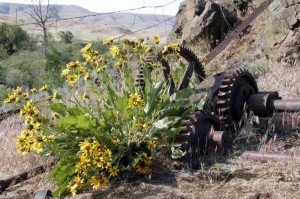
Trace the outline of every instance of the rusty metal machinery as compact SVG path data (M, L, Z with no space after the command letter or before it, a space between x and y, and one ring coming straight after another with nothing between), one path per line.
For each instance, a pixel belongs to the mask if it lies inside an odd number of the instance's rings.
M225 127L229 127L240 121L245 111L253 111L254 114L260 117L271 117L275 112L294 111L300 111L300 100L285 100L280 97L277 91L259 91L255 80L251 73L244 68L238 68L222 72L206 78L199 86L199 92L204 91L208 88L216 106L216 114Z
M246 70L242 68L234 69L226 72L222 81L220 84L219 90L217 96L216 105L217 103L217 114L219 115L219 119L227 126L232 124L232 122L238 122L241 118L244 112L245 106L244 108L245 103L249 98L253 94L257 93L258 91L257 85L252 75Z
M181 125L182 129L179 133L175 138L175 142L174 146L180 149L186 153L183 159L186 164L187 162L189 166L194 167L199 163L199 157L207 152L212 151L222 151L227 148L231 146L231 140L229 134L224 130L223 126L217 117L213 115L208 111L202 110L193 113L188 116L185 120L182 120Z
M256 81L249 71L244 68L238 68L219 73L209 77L205 77L205 72L199 60L195 54L187 48L180 46L180 55L186 60L188 64L180 82L176 87L171 75L172 66L164 59L162 59L162 51L157 55L151 52L145 58L147 67L151 69L151 64L153 60L157 60L161 62L163 67L163 74L164 78L169 84L171 88L170 95L177 90L187 88L194 72L199 81L198 92L192 97L197 98L204 96L196 94L209 91L215 105L215 110L201 110L193 113L182 121L182 129L179 134L175 138L175 147L176 147L186 152L185 160L191 165L196 164L197 157L213 148L226 149L230 148L232 134L228 133L234 125L240 122L245 112L252 110L255 115L262 117L269 117L273 115L274 111L300 111L300 101L282 100L277 91L265 92L259 91ZM143 88L145 85L143 73L143 67L139 67L136 83ZM170 51L166 53L173 53Z
M169 95L173 94L177 90L184 89L188 87L192 76L194 74L198 81L198 82L202 82L206 77L204 69L201 63L196 55L190 50L180 44L179 48L179 52L178 52L182 59L184 59L187 63L183 76L178 86L176 86L171 74L171 70L176 67L170 65L170 63L162 57L175 53L173 48L169 48L163 52L163 50L156 54L150 51L145 57L145 63L147 64L137 66L137 73L134 78L137 86L145 87L144 74L144 66L147 66L151 71L151 63L155 60L159 61L162 65L163 69L162 72L164 80L169 84L170 88Z

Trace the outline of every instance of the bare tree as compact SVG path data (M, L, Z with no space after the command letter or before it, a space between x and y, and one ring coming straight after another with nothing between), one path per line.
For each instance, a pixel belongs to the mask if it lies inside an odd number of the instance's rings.
M31 11L27 13L29 14L31 18L33 18L38 25L39 26L42 28L43 32L43 38L44 52L45 56L47 52L48 40L47 28L46 24L50 18L51 17L51 13L49 8L50 2L50 0L47 0L47 4L45 5L41 5L43 4L43 0L31 0Z

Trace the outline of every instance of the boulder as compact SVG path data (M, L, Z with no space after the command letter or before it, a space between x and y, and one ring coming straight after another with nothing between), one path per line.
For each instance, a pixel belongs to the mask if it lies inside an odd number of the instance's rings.
M271 15L275 24L279 26L287 32L282 38L282 39L278 41L274 44L276 61L277 61L283 65L288 66L296 66L300 67L300 0L275 0L272 5L268 8Z
M214 47L219 41L223 39L225 35L237 20L237 15L235 10L231 6L230 10L223 5L216 3L214 3L209 0L186 0L181 3L178 12L176 16L176 22L173 30L177 37L182 40L193 41L199 39L205 40L209 43L211 47Z

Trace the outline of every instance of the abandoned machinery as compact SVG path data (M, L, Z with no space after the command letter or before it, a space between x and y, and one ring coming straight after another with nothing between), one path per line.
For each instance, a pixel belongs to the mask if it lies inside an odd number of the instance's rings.
M252 111L256 115L260 117L271 117L274 112L295 111L300 111L300 100L283 100L276 91L259 91L256 81L249 71L244 68L239 68L233 69L216 74L212 76L206 77L203 66L195 54L184 46L180 46L179 54L186 64L186 68L181 80L176 87L172 78L171 71L173 66L164 59L162 55L173 52L170 50L164 53L161 52L156 55L151 51L146 57L147 66L151 71L151 62L155 59L161 62L163 70L162 73L165 80L170 85L170 96L177 90L187 88L190 84L193 75L198 82L197 87L197 91L194 95L192 101L199 99L209 90L210 96L207 101L204 109L191 114L181 122L182 129L175 139L175 146L186 152L185 160L194 165L194 159L201 154L207 153L211 150L224 151L231 147L231 139L234 135L234 130L241 121L245 113ZM137 85L144 87L145 83L143 77L143 66L139 67L135 81ZM212 103L215 109L210 109Z
M212 76L206 77L204 69L201 63L195 54L184 46L180 46L179 53L185 64L185 71L179 83L175 84L170 74L174 66L170 65L165 59L162 59L163 55L170 53L175 53L170 49L164 53L155 54L152 52L148 53L145 58L147 67L151 70L151 63L155 60L160 61L164 69L162 72L163 77L170 87L169 94L173 94L177 90L188 88L193 77L197 83L197 91L191 100L192 101L203 98L206 93L210 95L204 105L204 110L199 110L189 115L181 121L181 130L175 138L174 146L186 152L184 157L179 162L192 167L199 165L199 156L213 151L222 153L231 148L235 125L241 121L245 112L251 111L256 115L260 117L271 117L274 112L293 111L300 111L300 100L282 100L277 91L259 91L257 84L253 76L244 68L239 68L233 69L216 74ZM137 86L144 88L145 86L143 66L138 65L137 59L133 58L132 62L134 78ZM4 191L12 182L16 183L28 179L28 171L0 181L0 191ZM253 156L252 159L263 159L255 152L246 152L244 156ZM43 165L33 169L30 173L39 173ZM293 158L279 157L273 158L273 154L269 154L268 158L277 159L291 159ZM0 115L0 121L5 118L8 113ZM11 114L16 114L19 110L14 110ZM40 193L44 197L47 192Z

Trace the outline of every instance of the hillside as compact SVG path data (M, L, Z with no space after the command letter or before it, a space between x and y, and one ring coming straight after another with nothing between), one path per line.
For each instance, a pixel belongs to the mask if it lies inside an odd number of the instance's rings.
M129 33L131 37L138 37L138 34L134 34L131 32L154 26L154 27L146 31L142 31L143 35L152 36L154 31L164 37L165 37L165 30L169 31L172 27L175 21L175 17L151 14L138 14L125 12L115 13L95 13L75 5L50 5L49 8L51 15L49 22L50 32L55 34L60 31L64 31L69 30L82 39L93 40L100 38L105 38L111 36L121 36ZM0 21L16 24L16 9L17 11L17 16L18 24L25 24L34 22L30 17L28 13L31 13L31 5L26 4L6 3L0 3ZM22 26L25 30L32 31L36 34L39 30L35 31L35 29L40 29L35 25L31 24ZM90 16L88 17L82 17L84 16ZM170 20L165 21L166 19Z

